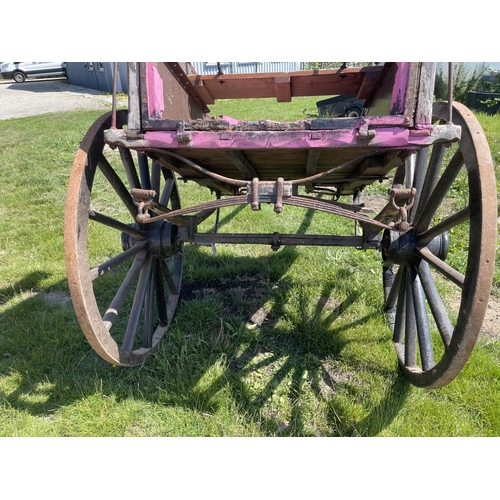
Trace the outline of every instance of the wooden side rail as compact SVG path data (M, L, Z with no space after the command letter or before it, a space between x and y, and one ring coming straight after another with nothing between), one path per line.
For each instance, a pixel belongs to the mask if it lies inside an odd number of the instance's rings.
M276 98L278 102L290 102L292 97L303 96L327 96L345 94L357 94L360 99L368 98L372 93L385 66L366 67L325 70L314 70L291 72L271 73L229 74L203 75L190 75L189 79L192 83L206 104L214 104L216 99Z

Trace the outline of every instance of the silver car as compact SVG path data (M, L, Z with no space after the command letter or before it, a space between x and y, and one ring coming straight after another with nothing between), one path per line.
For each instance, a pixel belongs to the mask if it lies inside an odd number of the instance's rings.
M0 65L0 77L4 79L14 79L15 82L20 83L24 82L28 78L35 78L58 77L66 76L66 62L7 62Z

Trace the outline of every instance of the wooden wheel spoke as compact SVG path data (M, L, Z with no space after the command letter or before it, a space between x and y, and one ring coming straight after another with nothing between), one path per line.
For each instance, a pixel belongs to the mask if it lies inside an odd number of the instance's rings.
M430 369L435 365L433 349L431 339L430 327L427 314L425 296L419 277L414 267L411 268L412 292L414 302L418 341L422 365L423 370L426 371Z
M397 291L397 301L396 314L394 326L393 339L395 343L399 344L403 342L406 324L406 305L407 283L407 275L405 267L400 267L397 274L400 275L399 284Z
M182 251L182 246L180 250L180 255L173 258L173 275L176 293L171 293L168 300L167 305L167 314L168 322L171 322L176 308L179 297L180 287L182 275L183 264Z
M167 206L169 200L170 200L175 181L172 177L166 179L165 185L162 192L159 202L162 205Z
M163 277L166 283L168 288L171 295L177 295L179 292L178 288L174 279L174 277L166 265L162 262L162 265L161 265ZM175 272L175 267L174 270Z
M137 207L134 203L130 193L107 159L102 154L98 161L98 166L108 181L122 201L134 220L137 214Z
M449 318L442 300L433 280L428 263L424 261L421 261L419 267L419 273L422 284L435 321L445 347L449 347L453 332L453 327Z
M100 276L105 274L124 262L138 254L147 244L147 241L143 241L135 243L135 245L121 253L101 264L91 269L90 272L91 279L94 280Z
M100 213L90 209L88 213L89 219L97 222L106 226L128 234L139 239L143 239L147 236L145 232L137 229L130 225L125 224L113 218Z
M141 251L135 258L125 278L120 286L111 303L107 309L103 317L103 321L107 329L109 330L125 301L127 296L137 279L145 262L145 258L147 254L146 251Z
M436 237L452 229L465 221L469 220L470 216L470 211L468 206L463 209L448 217L439 223L425 231L417 235L417 239L418 245L427 245Z
M415 304L414 300L412 282L410 274L410 268L405 271L407 275L406 290L406 305L405 328L405 349L404 364L408 367L415 367L417 364L417 321L415 309Z
M155 286L157 305L159 322L161 326L165 326L168 324L168 320L166 306L167 303L166 299L165 288L162 276L162 262L155 262L155 271L154 275L155 279Z
M151 179L149 170L149 166L148 157L144 154L138 152L139 173L142 189L147 189L147 190L151 189Z
M160 186L161 174L161 168L160 164L154 161L152 162L151 173L151 189L155 191L156 193L155 198L154 196L154 201L157 202L159 201Z
M180 210L181 206L180 198L178 188L173 172L169 171L164 172L166 180L166 186L170 181L171 179L172 183L171 188L169 192L169 198L163 203L166 207L169 205L168 200L170 201L170 208L173 210Z
M424 180L429 151L429 147L425 147L417 153L417 157L415 163L415 170L413 176L412 183L412 187L416 188L416 193L413 206L410 210L409 217L411 222L414 220L414 216L418 208L422 191Z
M144 301L143 330L142 343L142 347L147 348L152 347L152 343L154 327L155 289L155 265L152 265Z
M437 210L440 206L460 171L464 165L464 159L461 151L457 150L436 185L426 202L419 211L420 215L414 222L416 234L427 228L428 228Z
M401 282L403 274L403 269L404 268L400 267L397 272L395 276L394 281L388 295L386 299L386 309L390 309L394 308L398 299L398 294L401 287Z
M428 166L422 186L417 208L415 212L414 221L418 220L423 211L423 207L425 207L437 183L443 158L446 149L442 143L434 144L430 157Z
M135 188L139 189L141 186L134 161L130 150L124 147L118 147L124 168L128 181L130 188Z
M151 258L148 254L145 259L145 263L140 271L139 278L132 305L122 345L122 349L126 351L131 351L133 347L138 329L141 314L143 310L145 298L150 284L151 264Z
M457 285L461 288L463 288L465 276L455 269L434 255L426 246L422 248L417 248L417 252L421 258L430 264L430 265L444 276Z

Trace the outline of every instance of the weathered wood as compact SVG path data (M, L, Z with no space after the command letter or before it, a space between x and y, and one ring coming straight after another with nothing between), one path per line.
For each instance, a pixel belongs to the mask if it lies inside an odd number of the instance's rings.
M362 68L348 68L342 69L301 71L285 73L262 73L211 75L194 75L188 76L197 89L204 88L203 92L208 91L214 99L263 98L270 98L274 97L279 100L288 96L287 84L285 79L289 79L290 98L298 96L325 96L350 93L357 93L362 86L365 92L370 92L371 88L376 82L378 73L382 71L382 66ZM364 87L363 82L368 75L367 80Z
M195 80L193 83L198 93L202 98L206 104L214 104L215 100L209 89L204 85L202 80Z
M156 63L138 63L140 70L140 82L142 122L143 128L148 128L148 120L163 120L167 119L174 120L189 118L194 119L205 119L208 109L198 94L194 86L183 70L180 63L168 63L158 62Z
M278 102L291 102L291 94L290 77L289 76L285 77L275 77L274 82L275 92Z
M306 175L307 177L313 175L317 172L317 168L320 156L321 156L321 150L317 149L313 150L312 148L308 153L307 160L306 171Z
M165 63L173 73L187 94L188 94L193 98L203 111L205 113L209 113L210 111L205 102L202 98L193 84L189 79L181 64L186 67L186 63L170 62Z
M284 131L305 130L309 130L311 126L310 121L304 120L293 122L283 122L268 120L261 120L259 121L242 121L230 128L235 131Z
M243 152L240 151L226 150L225 153L231 160L244 176L244 178L249 180L254 178L258 178L259 175L252 165Z
M371 72L367 74L363 82L361 87L358 92L358 99L365 99L366 101L365 106L370 105L371 99L376 92L380 87L384 81L388 74L390 69L395 63L386 63L381 67L381 71L377 72Z
M417 123L422 123L431 124L431 120L428 118L432 116L433 95L432 88L433 90L436 68L436 63L426 62L428 63L422 63L420 72L419 89L419 96L416 114L416 119Z
M129 129L134 130L140 130L141 126L140 107L139 73L139 67L138 63L129 63L128 68L128 79L129 85L128 94L129 102L128 125Z

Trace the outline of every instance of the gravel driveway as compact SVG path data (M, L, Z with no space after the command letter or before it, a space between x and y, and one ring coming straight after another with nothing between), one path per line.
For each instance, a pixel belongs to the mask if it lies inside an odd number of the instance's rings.
M111 95L103 92L69 84L65 79L48 79L44 80L27 81L19 84L11 80L0 80L0 120L12 118L29 116L52 112L60 112L81 109L94 109L111 110Z

